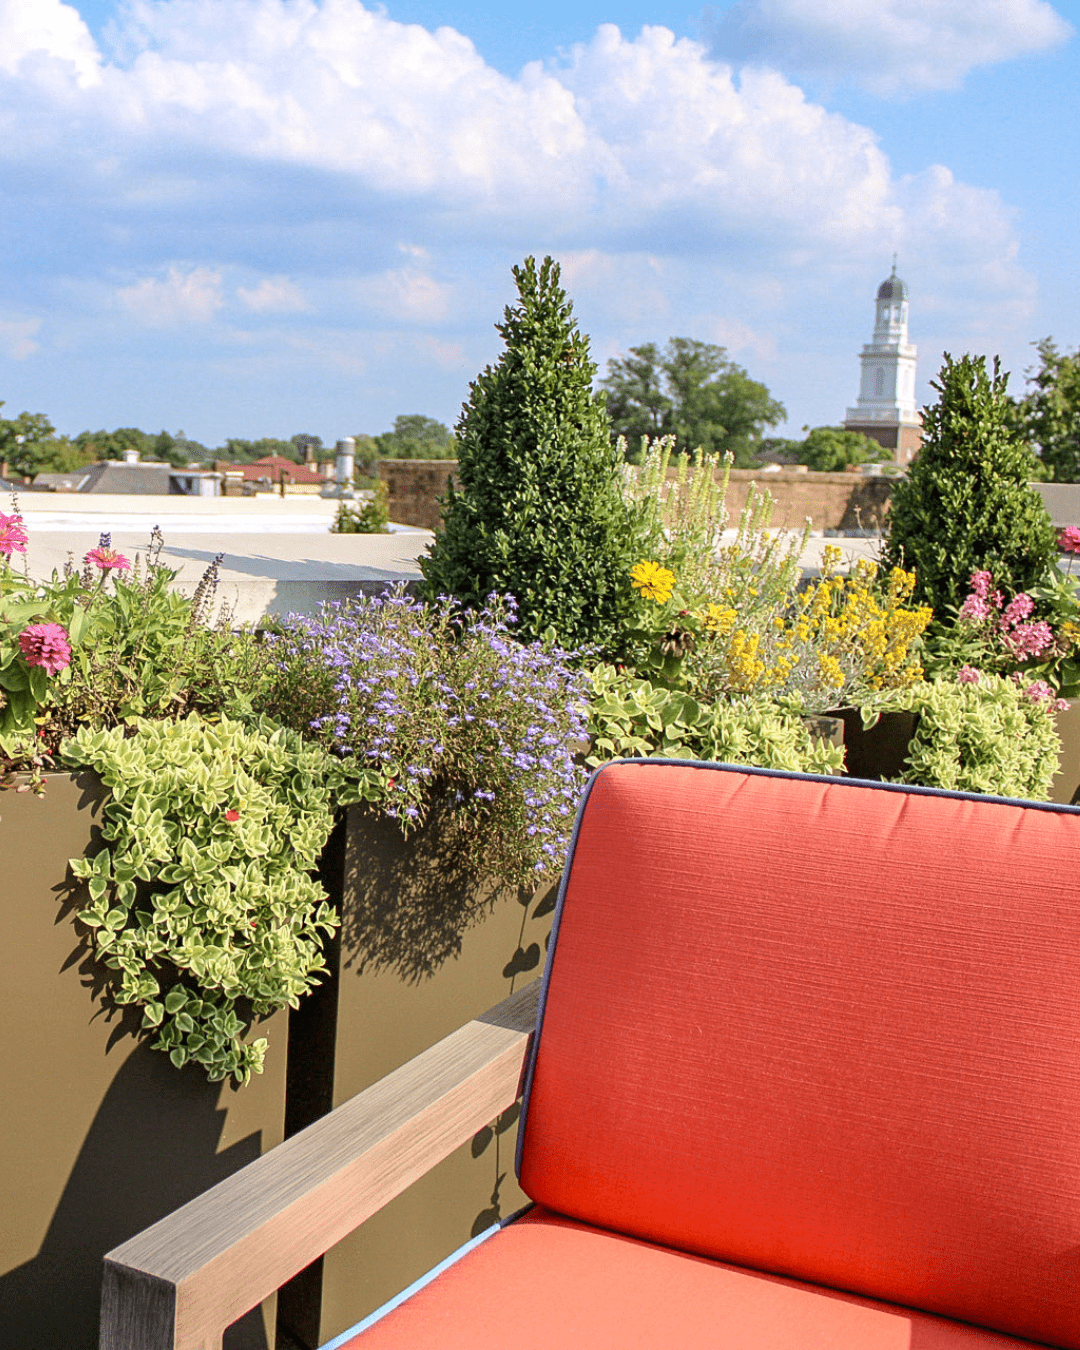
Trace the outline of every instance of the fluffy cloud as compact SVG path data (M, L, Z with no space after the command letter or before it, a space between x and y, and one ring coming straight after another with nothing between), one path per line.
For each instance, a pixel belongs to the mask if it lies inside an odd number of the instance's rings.
M892 0L737 0L714 26L714 52L737 60L765 63L796 74L810 74L837 81L850 80L875 93L885 95L958 87L971 69L1045 50L1064 41L1074 30L1045 0Z
M41 327L41 318L13 318L0 315L0 348L12 359L18 361L24 360L40 349L35 337Z
M199 266L185 270L177 266L169 266L165 277L147 277L129 286L118 289L117 298L124 310L139 322L149 327L172 327L178 324L206 324L224 304L221 289L222 277L220 272Z
M796 350L809 387L821 372L804 354L836 340L842 363L864 338L860 297L883 276L894 247L927 303L973 332L988 314L1020 324L1031 305L1031 282L1016 261L1016 221L994 193L969 189L940 168L898 182L872 131L816 104L791 80L760 65L741 71L659 26L629 38L607 24L555 64L532 63L513 79L487 66L464 35L397 23L356 0L129 0L106 59L73 10L56 0L0 0L0 148L11 205L0 235L38 266L0 284L0 308L39 314L42 294L66 297L37 333L0 333L0 348L27 355L35 342L105 355L107 341L129 342L124 358L151 360L144 328L184 347L191 371L225 370L275 397L292 371L307 397L330 366L342 371L342 399L405 409L421 406L406 386L447 375L432 413L450 419L467 377L498 351L493 325L508 297L508 266L528 252L558 254L600 361L634 343L681 332L724 343L768 380L785 378L781 352ZM1025 41L1035 45L1042 0L990 0L967 19L967 51L1002 51L1003 14L1028 18ZM799 14L851 17L856 0L744 0L739 12ZM905 24L948 14L953 0L908 0ZM855 333L835 324L837 297L857 307ZM880 0L869 29L884 32L898 0Z
M286 276L264 277L253 287L237 286L237 295L246 308L258 314L302 312L310 307L301 289Z

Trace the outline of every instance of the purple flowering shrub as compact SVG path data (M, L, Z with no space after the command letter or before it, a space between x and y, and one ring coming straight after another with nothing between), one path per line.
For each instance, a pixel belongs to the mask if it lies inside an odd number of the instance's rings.
M473 860L485 872L513 885L528 886L560 868L585 775L573 756L587 733L585 680L562 649L514 639L514 601L492 596L480 612L464 612L449 598L427 607L400 590L325 606L318 617L291 616L282 632L267 638L273 673L262 711L319 740L338 760L342 777L337 800L376 802L407 833L424 822L437 803L471 843Z

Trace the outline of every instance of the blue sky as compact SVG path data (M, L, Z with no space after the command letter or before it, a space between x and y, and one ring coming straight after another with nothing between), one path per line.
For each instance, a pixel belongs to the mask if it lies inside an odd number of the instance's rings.
M452 424L474 374L500 350L493 326L513 294L509 267L528 253L554 253L600 366L632 345L679 335L719 343L787 405L790 429L840 420L857 392L859 347L870 337L874 293L895 251L911 292L911 337L918 345L921 400L945 350L1000 353L1018 389L1038 338L1080 347L1076 221L1080 218L1079 3L1012 0L745 0L702 7L638 0L501 8L454 0L396 0L378 7L347 0L0 0L0 147L5 187L0 229L0 389L6 411L46 411L62 431L128 425L184 431L203 442L310 431L326 439L387 428L399 412L423 412Z

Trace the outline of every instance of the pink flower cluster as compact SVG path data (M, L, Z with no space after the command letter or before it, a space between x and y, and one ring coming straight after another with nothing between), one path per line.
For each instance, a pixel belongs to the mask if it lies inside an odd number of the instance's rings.
M970 578L971 591L959 611L959 619L977 623L992 621L993 629L1011 656L1018 661L1042 655L1054 646L1054 636L1049 624L1043 621L1027 622L1034 610L1034 602L1031 596L1021 591L1006 605L1000 590L991 590L993 579L989 571L975 571Z
M1067 526L1060 533L1058 539L1058 546L1060 550L1075 554L1080 554L1080 529L1076 526Z
M10 515L0 512L0 554L10 557L13 552L26 552L28 538L24 525L23 518L17 514Z
M29 665L42 667L50 677L56 675L70 664L71 648L66 630L57 623L40 623L27 626L19 635L18 642L23 655Z
M1057 698L1054 690L1046 681L1036 680L1024 685L1022 693L1028 699L1049 709L1060 711L1068 710L1070 705L1067 700ZM1022 684L1022 678L1017 671L1012 677L1013 683Z

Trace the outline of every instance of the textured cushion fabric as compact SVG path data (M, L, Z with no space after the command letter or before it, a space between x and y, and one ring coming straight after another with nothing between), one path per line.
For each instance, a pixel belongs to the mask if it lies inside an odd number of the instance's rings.
M935 1313L1072 1350L1080 1350L1080 821L1075 811L714 767L643 762L611 765L594 778L566 882L524 1127L519 1175L527 1193L547 1208L645 1240Z
M573 1222L536 1209L472 1251L364 1333L345 1344L353 1350L731 1350L1004 1350L1029 1343L925 1315L738 1269Z

